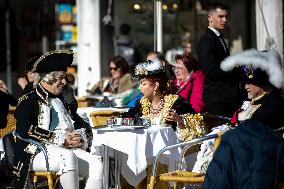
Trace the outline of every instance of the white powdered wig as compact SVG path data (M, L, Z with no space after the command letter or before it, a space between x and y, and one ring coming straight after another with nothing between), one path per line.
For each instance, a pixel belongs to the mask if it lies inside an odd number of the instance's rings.
M230 56L225 59L221 62L220 68L224 71L229 71L233 70L233 68L243 65L250 65L255 69L259 68L260 69L266 72L269 78L269 82L274 86L279 89L284 87L284 74L282 68L282 63L281 58L278 52L274 49L265 51L261 51L254 49L250 49Z

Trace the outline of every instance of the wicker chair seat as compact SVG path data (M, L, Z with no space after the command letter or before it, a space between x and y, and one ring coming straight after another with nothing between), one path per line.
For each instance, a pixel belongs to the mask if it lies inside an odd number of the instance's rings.
M177 170L177 171L161 174L159 176L159 180L162 181L169 181L169 180L178 182L182 182L199 183L203 183L204 181L205 175L200 173L189 172L187 171Z
M200 145L200 143L206 140L210 139L215 138L215 141L213 147L214 151L215 151L220 143L221 139L221 137L223 133L219 133L214 135L209 136L205 136L200 138L193 139L191 143L191 141L182 142L177 145L169 146L164 148L158 153L159 155L155 158L154 165L155 165L152 174L148 187L148 189L154 189L157 183L161 181L164 182L173 181L174 183L174 189L178 188L179 187L178 183L200 184L202 184L203 183L205 178L205 174L201 173L197 173L190 171L184 171L180 169L181 167L177 170L175 171L161 174L157 174L157 167L156 167L158 160L160 154L168 148L171 149L171 148L175 148L179 146L185 146L182 151L182 158L185 154L188 155L197 151Z

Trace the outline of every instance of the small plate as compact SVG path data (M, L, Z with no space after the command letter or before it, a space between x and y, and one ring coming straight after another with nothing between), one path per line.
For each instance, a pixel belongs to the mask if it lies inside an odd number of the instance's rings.
M130 108L127 106L115 106L112 108Z
M153 127L171 127L171 125L169 124L155 125L156 124L150 126Z
M120 125L114 125L114 127L110 128L110 127L98 129L98 130L103 131L116 131L129 130L133 130L145 128L144 126L127 126L123 125L119 126Z

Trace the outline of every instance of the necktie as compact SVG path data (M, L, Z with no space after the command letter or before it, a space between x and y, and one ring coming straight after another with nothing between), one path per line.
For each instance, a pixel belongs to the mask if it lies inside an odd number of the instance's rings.
M227 49L226 43L223 37L223 36L222 32L218 37L226 53L227 51L228 53L228 47Z

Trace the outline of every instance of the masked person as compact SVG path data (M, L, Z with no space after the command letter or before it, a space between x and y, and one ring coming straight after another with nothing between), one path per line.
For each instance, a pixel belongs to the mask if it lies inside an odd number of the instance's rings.
M245 84L245 89L247 90L249 101L240 110L237 115L239 123L237 127L228 131L222 136L222 140L214 155L212 160L209 165L203 186L203 189L223 189L227 188L234 189L265 189L278 188L277 184L284 182L284 162L283 158L284 152L284 146L283 135L277 132L283 126L284 120L283 114L284 110L284 100L282 94L281 88L283 88L284 75L281 68L282 63L280 55L276 50L260 51L252 49L231 56L225 59L221 64L221 69L225 71L229 71L236 67L242 67L242 79Z
M91 143L92 137L91 129L85 125L73 121L72 116L67 110L60 98L63 89L66 84L66 76L67 66L71 65L73 58L73 52L68 50L57 50L48 52L39 57L34 63L32 71L36 73L35 86L35 90L21 97L15 113L15 117L17 121L16 132L23 138L32 139L44 145L47 149L49 161L49 169L54 172L60 175L60 183L63 188L75 189L79 189L79 175L86 178L86 183L85 188L96 188L100 189L102 186L102 162L99 156L95 156L86 151ZM43 152L38 149L31 148L25 141L18 139L15 142L15 152L13 165L14 186L17 188L26 188L29 171L47 171Z

